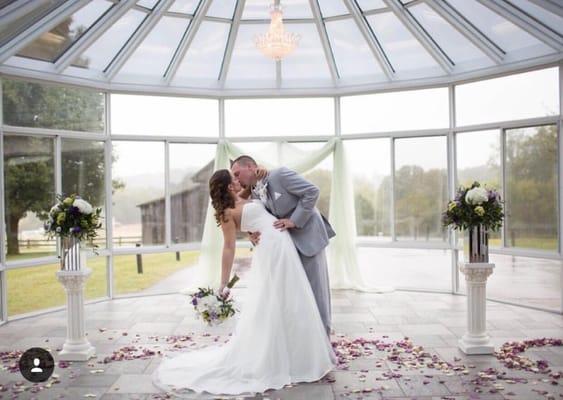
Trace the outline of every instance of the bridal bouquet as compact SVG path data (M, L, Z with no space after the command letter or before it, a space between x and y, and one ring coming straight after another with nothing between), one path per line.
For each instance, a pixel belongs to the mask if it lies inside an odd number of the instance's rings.
M442 219L444 226L452 226L456 229L468 229L480 225L487 229L498 230L502 225L502 221L504 216L499 193L494 189L481 187L479 182L475 182L469 187L460 186L456 194L455 199L450 201L447 206L447 210L443 212Z
M215 295L214 290L210 288L199 288L198 291L190 295L192 304L196 313L197 319L201 318L209 325L217 325L223 322L228 318L234 315L237 310L234 307L234 302L229 292L227 295L221 294ZM240 278L235 274L225 287L231 289Z
M73 237L79 240L87 240L91 242L97 235L97 229L101 228L100 216L102 209L101 207L95 208L89 203L76 194L72 194L67 197L61 195L57 195L58 202L49 210L48 219L45 223L44 228L48 237L52 237L57 236L63 238ZM92 243L93 247L98 246Z

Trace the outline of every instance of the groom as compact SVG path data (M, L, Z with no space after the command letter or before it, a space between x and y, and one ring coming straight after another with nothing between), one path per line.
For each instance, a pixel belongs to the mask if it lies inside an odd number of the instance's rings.
M274 223L275 227L281 230L288 230L296 247L312 289L327 334L330 338L331 326L331 302L329 281L325 248L329 243L329 239L335 236L334 230L326 219L315 206L319 195L318 187L306 180L295 172L285 167L274 169L270 171L258 167L254 159L246 155L242 155L231 162L231 171L245 189L243 197L251 196L262 201L269 212L279 219ZM260 232L251 232L249 238L255 246L259 241Z

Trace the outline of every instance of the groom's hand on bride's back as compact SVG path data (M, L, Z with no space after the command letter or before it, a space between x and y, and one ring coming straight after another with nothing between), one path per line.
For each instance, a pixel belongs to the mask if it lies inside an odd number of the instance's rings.
M254 246L258 245L259 244L260 236L260 232L248 232L249 236L249 239Z

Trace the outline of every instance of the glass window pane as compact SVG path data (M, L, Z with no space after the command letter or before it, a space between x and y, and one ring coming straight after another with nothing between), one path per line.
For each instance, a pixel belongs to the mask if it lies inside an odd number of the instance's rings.
M509 1L519 8L533 17L539 20L550 28L563 35L563 18L555 14L550 12L544 8L539 6L535 4L529 0L511 0Z
M7 281L8 313L9 317L44 310L55 307L60 307L66 304L67 297L63 285L56 279L56 272L60 270L60 263L54 263L35 267L11 269L6 271ZM85 284L85 299L89 300L107 297L107 257L89 257L86 265L93 271Z
M281 2L284 19L301 18L312 18L313 16L308 0L286 0ZM261 0L246 0L242 16L242 19L270 19L270 5L273 2L268 2Z
M358 133L446 128L449 124L448 88L431 89L352 96L342 97L341 101L342 119L342 132L347 134Z
M85 50L73 64L75 66L87 68L99 71L103 71L136 30L147 14L139 10L131 9L115 23L100 37L89 47Z
M391 175L390 152L390 139L386 138L379 139L355 140L348 140L344 142L350 169L353 179L356 217L357 235L375 240L389 241L391 237Z
M423 74L426 76L430 74L442 74L443 72L437 63L424 48L419 42L392 12L371 15L366 17L374 33L379 40L393 67L398 73L405 72Z
M8 261L52 255L56 254L56 241L48 239L44 232L44 223L48 217L47 213L55 202L54 159L54 148L53 139L28 136L16 136L4 135L5 210L6 238L6 257Z
M506 202L505 207L506 217L506 245L512 247L533 248L552 251L558 251L558 213L557 174L558 162L557 158L558 138L556 125L544 126L506 130Z
M226 135L231 136L245 137L260 136L329 135L334 135L334 104L332 98L293 98L289 99L249 99L225 100L225 107Z
M139 0L137 3L138 5L151 9L157 4L159 0Z
M113 4L112 2L99 0L90 2L85 6L71 16L64 20L55 27L49 31L44 33L38 38L18 52L18 56L33 58L51 62L55 61L60 55L86 32Z
M486 131L468 132L456 134L457 185L470 186L474 181L478 181L483 185L496 188L501 194L500 141L500 130L488 130ZM501 234L500 230L496 232L492 231L489 234L489 245L492 247L501 247ZM457 236L460 244L466 247L468 252L468 242L464 239L463 234Z
M192 86L204 86L208 87L217 84L230 29L230 24L224 23L203 21L198 30L184 58L181 62L172 83L175 84L188 84Z
M13 126L36 127L55 129L61 129L77 131L104 132L105 102L104 93L70 87L61 87L8 79L2 79L2 92L4 124Z
M153 135L162 136L169 135L218 137L218 100L208 99L133 95L111 94L111 104L112 134L137 135Z
M233 17L236 4L237 0L213 0L207 12L207 16L232 19Z
M557 68L551 68L465 84L456 86L456 121L458 126L470 125L484 123L513 120L554 115L559 115L559 80Z
M451 291L451 252L447 250L441 250L382 248L373 248L363 247L358 249L358 258L361 272L367 284L379 287L391 287L413 289ZM396 321L396 316L382 315L377 317L379 322L391 317Z
M276 72L275 61L265 56L256 49L254 39L256 35L262 34L268 31L268 24L240 24L229 65L225 87L275 87L276 83Z
M387 7L384 1L382 0L357 0L357 2L360 7L362 11L366 11L376 9L386 8Z
M287 28L287 30L300 35L299 49L282 60L281 64L282 68L282 86L286 87L326 85L331 84L331 77L324 51L315 24L290 24Z
M11 317L23 314L55 307L64 306L66 303L66 295L63 285L57 280L56 273L61 268L59 263L33 267L12 269L6 271L7 295L8 315Z
M357 26L355 22L351 19L334 21L327 21L325 25L338 70L341 78L361 82L382 80L386 79L379 65Z
M202 238L205 218L209 200L209 180L213 172L216 149L216 145L206 144L182 144L174 143L169 146L171 209L171 239L173 243L200 242Z
M144 245L152 245L163 244L165 240L164 203L164 143L158 142L112 141L113 153L112 174L113 184L116 188L112 197L113 205L113 241L114 247L134 247Z
M114 287L115 293L119 295L134 293L150 294L178 292L186 287L193 278L194 268L199 256L199 251L183 251L177 253L171 252L167 253L122 255L113 257Z
M435 137L405 138L395 139L395 231L398 239L402 239L426 241L433 240L446 241L448 232L442 226L441 216L448 199L447 168L447 142L445 136Z
M560 275L562 266L561 261L547 259L496 254L489 254L490 262L495 264L494 273L487 279L487 298L554 310L561 311L561 295L562 291ZM465 278L460 280L460 292L467 293Z
M63 138L61 151L62 175L62 190L64 194L70 194L75 193L79 195L95 207L102 207L101 221L102 227L98 230L98 234L95 243L101 248L107 247L105 241L106 233L105 206L105 165L104 142L96 141L88 141L76 139Z
M193 14L200 1L201 0L177 0L170 6L169 11L182 13Z
M64 0L51 0L38 5L32 9L32 10L9 22L3 22L0 26L0 46L5 45L10 40L38 21L46 15L64 2Z
M496 44L509 54L512 58L528 58L532 55L539 55L554 52L554 50L541 42L530 34L494 12L477 2L469 2L465 0L448 0L450 4L454 7L467 19Z
M186 18L170 17L165 16L161 18L157 24L139 46L123 66L117 75L115 80L138 80L142 82L148 77L159 79L163 76L182 37L187 28L190 21ZM146 61L150 59L150 63Z
M472 67L483 66L483 67L493 65L493 61L489 58L436 12L425 3L419 3L408 9L418 21L437 43L456 64L467 64Z
M349 11L342 0L324 0L318 2L321 12L323 18L331 17L332 16L349 14Z

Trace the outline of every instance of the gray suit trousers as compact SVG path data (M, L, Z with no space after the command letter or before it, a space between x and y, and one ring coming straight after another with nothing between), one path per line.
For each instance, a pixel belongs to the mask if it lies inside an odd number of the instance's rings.
M324 327L330 339L331 321L331 302L330 287L326 255L324 249L312 257L306 256L299 252L300 257L305 271L311 286L321 317Z

